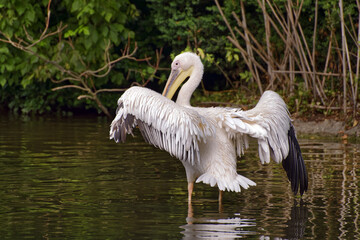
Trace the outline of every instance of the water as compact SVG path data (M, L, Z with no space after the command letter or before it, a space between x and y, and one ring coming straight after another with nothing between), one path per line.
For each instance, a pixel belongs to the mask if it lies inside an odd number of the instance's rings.
M7 116L0 116L0 235L2 239L199 239L236 239L240 238L255 239L297 238L310 239L360 239L360 197L359 193L360 159L360 144L347 142L334 138L299 138L309 174L309 191L301 198L294 198L290 190L290 186L280 165L272 164L263 167L258 159L254 142L243 158L238 162L239 173L255 181L258 185L240 193L225 193L222 206L217 203L218 191L208 185L196 184L192 206L187 205L187 185L184 168L179 161L143 142L140 134L136 134L135 138L129 137L126 144L117 144L108 139L109 121L105 118L95 117L47 118L46 117L30 118Z

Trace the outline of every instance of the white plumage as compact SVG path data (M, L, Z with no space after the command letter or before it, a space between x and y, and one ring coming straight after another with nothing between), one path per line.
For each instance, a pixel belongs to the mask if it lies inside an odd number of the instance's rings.
M292 185L292 189L296 195L300 184L300 194L307 190L307 175L304 163L286 105L279 95L272 91L267 91L263 94L255 108L245 111L234 108L200 108L190 106L190 99L193 92L200 83L203 73L203 66L198 56L192 53L184 53L177 56L172 63L172 70L162 96L152 90L140 87L133 87L127 90L118 100L118 107L116 116L111 125L110 132L110 139L125 142L127 134L132 134L133 127L138 126L145 140L151 144L170 153L181 161L185 167L188 182L189 200L190 203L194 182L202 182L213 186L217 185L220 191L226 190L240 192L242 188L246 189L257 184L236 172L236 156L242 156L248 145L248 136L257 139L259 147L259 155L261 163L269 163L271 157L278 163L282 162ZM176 103L170 100L174 94L176 90L187 77L191 77L183 85L179 92Z

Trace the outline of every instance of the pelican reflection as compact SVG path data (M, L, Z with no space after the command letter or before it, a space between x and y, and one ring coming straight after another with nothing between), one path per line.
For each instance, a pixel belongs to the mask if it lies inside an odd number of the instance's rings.
M195 239L199 238L206 239L235 239L240 238L251 235L253 236L258 234L255 230L256 224L255 219L242 218L239 213L232 214L227 214L220 211L218 212L208 213L198 218L194 216L192 204L188 204L188 215L186 219L187 224L179 227L183 229L181 233L184 235L183 239Z
M199 217L195 216L192 204L188 204L188 214L186 220L187 224L180 226L183 235L183 239L233 239L244 238L252 236L259 236L259 239L270 239L271 234L265 233L267 228L262 226L267 225L262 223L253 218L244 217L239 213L228 214L221 211L218 212L206 213ZM284 235L276 238L277 239L300 239L304 237L308 215L308 210L303 201L301 200L299 205L296 200L291 208L290 216L283 216L286 227L284 230Z

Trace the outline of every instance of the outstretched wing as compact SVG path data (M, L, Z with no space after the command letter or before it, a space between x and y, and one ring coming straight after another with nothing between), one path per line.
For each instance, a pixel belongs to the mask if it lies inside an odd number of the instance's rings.
M174 156L181 160L193 163L200 160L198 141L206 142L206 138L214 134L215 130L213 124L209 123L206 119L190 108L180 106L158 93L146 88L138 87L132 87L125 92L118 100L118 107L116 115L111 124L110 131L110 139L114 139L117 142L125 142L127 134L131 134L134 127L138 126L142 135L147 142L161 149L165 150Z
M241 156L247 146L247 137L249 136L257 139L259 147L259 156L262 163L270 163L270 156L278 163L282 162L288 177L292 184L292 191L296 194L300 184L300 194L307 190L307 174L304 161L302 157L300 148L296 138L294 129L291 122L286 104L278 94L272 91L265 91L255 108L247 111L243 111L238 109L227 109L227 111L219 115L217 121L220 127L225 128L228 133L229 137L235 140L238 155Z

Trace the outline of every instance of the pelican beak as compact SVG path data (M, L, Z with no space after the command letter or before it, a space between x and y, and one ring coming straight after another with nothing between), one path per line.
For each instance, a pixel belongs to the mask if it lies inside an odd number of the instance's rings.
M190 76L193 70L193 69L192 65L189 69L185 70L181 69L182 68L172 70L168 79L165 87L163 91L162 95L170 99L171 99L181 84L186 78Z

